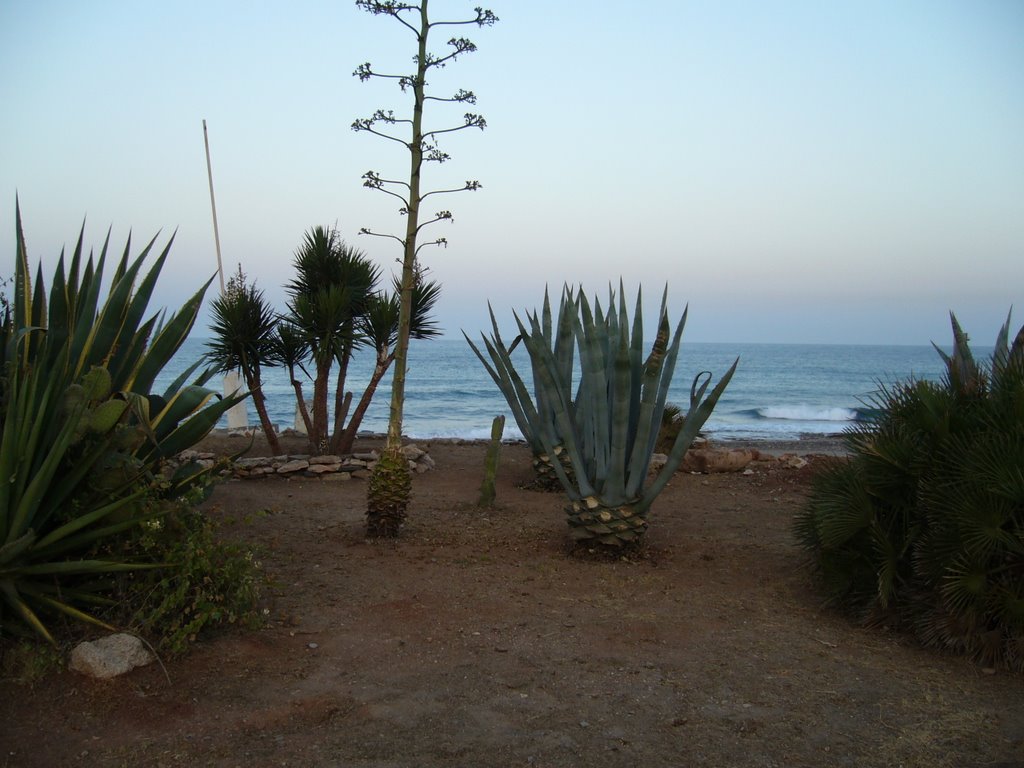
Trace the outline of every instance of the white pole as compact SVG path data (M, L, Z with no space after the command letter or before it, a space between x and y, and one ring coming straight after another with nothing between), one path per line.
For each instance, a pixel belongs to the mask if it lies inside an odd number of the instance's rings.
M204 139L215 241L221 296L226 291L222 262L218 223L215 200L212 173L212 168L206 120L202 119L203 125ZM248 418L246 404L242 401L228 410L228 429L248 429ZM223 387L224 395L229 396L238 392L241 387L237 371L229 371L224 378Z
M220 283L221 294L225 293L225 285L221 254L221 250L212 174L212 168L206 120L203 120L204 143L205 147L211 203L218 271Z

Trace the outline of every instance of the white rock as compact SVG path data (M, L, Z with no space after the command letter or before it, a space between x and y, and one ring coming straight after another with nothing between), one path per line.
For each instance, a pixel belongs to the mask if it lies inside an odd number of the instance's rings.
M76 646L71 653L70 669L98 679L109 679L126 673L137 667L147 665L153 661L154 657L145 647L139 638L125 633L118 633L90 642L83 642Z

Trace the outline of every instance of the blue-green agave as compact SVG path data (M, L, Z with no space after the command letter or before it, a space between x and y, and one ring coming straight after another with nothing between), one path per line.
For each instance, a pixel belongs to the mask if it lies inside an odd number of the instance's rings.
M472 348L501 389L518 424L533 446L538 445L551 456L564 453L571 472L556 461L551 465L569 497L568 520L573 541L617 547L641 543L647 528L647 511L673 475L734 374L738 359L710 392L711 372L701 372L691 383L690 408L664 465L653 478L649 478L650 464L666 404L687 316L685 310L673 334L667 316L667 290L663 295L655 340L646 356L642 323L642 297L639 291L631 323L620 284L618 299L610 289L607 312L596 299L593 308L583 293L563 290L557 322L553 322L547 297L541 314L515 315L519 333L511 348L502 344L492 312L493 338L484 340L488 358L467 338ZM511 360L511 352L520 341L530 356L536 401ZM578 354L579 372L574 369Z

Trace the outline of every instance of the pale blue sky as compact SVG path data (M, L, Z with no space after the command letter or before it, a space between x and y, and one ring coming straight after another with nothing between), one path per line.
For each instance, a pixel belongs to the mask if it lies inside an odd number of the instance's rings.
M979 343L989 344L1012 303L1017 326L1024 322L1024 6L1016 0L805 2L645 2L632 11L624 4L495 0L496 27L464 30L481 48L435 78L440 94L464 87L476 91L488 130L458 133L443 145L455 158L426 177L430 186L479 178L483 190L444 199L456 222L435 229L451 246L424 251L424 260L445 289L438 317L449 335L485 329L488 298L502 318L540 303L545 285L582 282L592 293L623 276L630 291L640 282L653 305L667 280L674 313L690 302L689 341L923 343L949 337L947 313L952 308ZM130 228L139 242L161 230L178 233L158 299L173 307L216 269L201 122L209 124L225 268L240 262L281 309L294 250L309 226L337 223L344 236L389 268L400 254L392 241L356 236L360 227L400 231L393 199L362 189L360 175L370 168L400 178L408 163L399 146L350 131L350 123L380 107L402 110L407 103L394 85L351 77L362 61L393 71L408 70L413 38L392 20L367 16L348 0L279 3L0 0L0 237L3 273L11 271L15 193L20 195L31 257L52 263L63 244L72 245L85 216L88 242L100 244L109 225L119 245ZM433 0L435 16L462 17L477 3ZM433 106L427 121L438 128L452 121Z

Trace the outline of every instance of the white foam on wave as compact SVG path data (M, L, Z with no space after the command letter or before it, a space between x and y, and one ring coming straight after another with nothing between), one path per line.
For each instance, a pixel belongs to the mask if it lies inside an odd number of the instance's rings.
M757 409L758 414L764 418L797 421L810 421L843 422L855 420L857 416L856 412L848 408L834 407L825 407L805 405L785 405L783 406L770 406Z
M491 436L491 427L481 428L420 429L412 428L406 431L410 439L418 440L439 439L482 440L489 440ZM515 424L506 423L502 437L504 441L520 441L524 439L522 433Z

